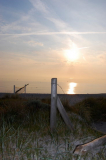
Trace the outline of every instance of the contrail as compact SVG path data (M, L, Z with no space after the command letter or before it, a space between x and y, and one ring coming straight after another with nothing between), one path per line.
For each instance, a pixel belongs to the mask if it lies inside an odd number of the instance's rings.
M23 36L36 35L77 35L90 34L106 34L106 32L30 32L32 33L28 33L16 34L3 34L1 33L0 35L3 36Z
M85 49L90 47L80 47L82 48L77 48L80 49Z

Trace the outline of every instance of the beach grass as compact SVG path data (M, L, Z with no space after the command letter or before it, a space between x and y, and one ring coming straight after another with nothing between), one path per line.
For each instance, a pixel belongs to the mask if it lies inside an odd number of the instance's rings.
M76 112L77 106L73 109L74 106L70 106L67 100L62 100L62 102L67 111L67 113L74 127L74 131L70 131L67 127L62 118L59 112L57 110L56 131L51 133L50 126L50 99L24 99L17 96L15 97L5 97L0 100L0 159L7 160L64 160L77 160L82 159L80 160L87 159L85 160L91 159L89 160L98 159L105 159L106 156L105 151L106 147L104 146L96 152L92 152L85 155L78 156L73 154L74 148L75 150L76 145L88 142L103 135L102 133L95 130L91 127L85 117L87 116L80 116L79 112Z
M71 111L79 115L89 123L101 121L106 121L106 98L101 97L99 98L88 98L78 103L73 106L70 107Z

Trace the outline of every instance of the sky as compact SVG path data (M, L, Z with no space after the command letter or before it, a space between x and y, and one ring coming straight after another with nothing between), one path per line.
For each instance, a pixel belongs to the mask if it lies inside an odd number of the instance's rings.
M0 0L0 81L13 81L18 80L31 81L49 81L53 78L57 78L61 81L71 81L79 83L97 83L99 84L106 83L106 7L106 0L39 0Z

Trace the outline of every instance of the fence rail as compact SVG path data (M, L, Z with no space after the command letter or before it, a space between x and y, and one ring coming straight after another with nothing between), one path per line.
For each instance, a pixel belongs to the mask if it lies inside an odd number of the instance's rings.
M16 87L14 84L14 93L20 93L21 90L21 93L23 89L23 93L26 93L26 86L30 84L25 84L25 86L21 87ZM15 89L18 88L17 90Z

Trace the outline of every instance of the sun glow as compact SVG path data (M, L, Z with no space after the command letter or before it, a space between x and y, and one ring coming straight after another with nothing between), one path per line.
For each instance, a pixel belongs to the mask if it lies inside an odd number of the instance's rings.
M78 84L74 82L70 82L72 83L69 83L69 88L67 92L67 94L75 94L74 90L77 85Z
M79 50L76 44L73 43L71 49L69 50L65 50L65 57L66 57L68 61L74 61L78 59L79 54Z

